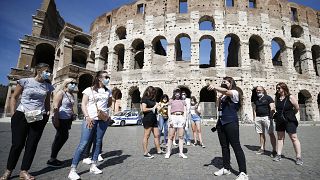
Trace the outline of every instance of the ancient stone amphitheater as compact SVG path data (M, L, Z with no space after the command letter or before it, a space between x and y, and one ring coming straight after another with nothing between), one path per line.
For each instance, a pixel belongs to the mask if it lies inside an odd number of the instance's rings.
M84 33L81 28L65 22L59 13L53 0L44 0L40 8L33 17L32 35L26 35L20 42L21 48L17 67L13 68L9 76L10 82L8 101L18 79L32 75L35 64L42 62L48 63L53 69L54 74L52 82L57 86L67 77L76 78L79 82L79 93L74 95L81 101L81 91L90 85L95 71L106 70L111 74L111 87L113 91L114 102L112 106L114 110L137 108L143 92L147 86L155 86L158 90L158 97L165 93L171 96L173 89L178 87L187 92L188 96L192 95L199 99L204 110L204 117L215 118L215 111L216 92L210 92L206 89L209 84L219 85L223 76L231 76L235 78L240 91L243 95L242 106L239 116L244 120L252 120L252 110L251 103L254 86L261 85L266 87L268 94L274 97L275 85L279 82L284 82L288 84L293 95L298 98L301 109L298 115L301 121L319 121L320 74L320 12L313 9L283 0L142 0L125 5L106 13L95 19L90 28L90 34Z

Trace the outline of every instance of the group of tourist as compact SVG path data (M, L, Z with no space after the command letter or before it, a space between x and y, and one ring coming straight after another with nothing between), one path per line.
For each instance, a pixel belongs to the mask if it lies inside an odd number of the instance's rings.
M11 110L12 116L11 120L12 142L6 169L0 180L9 180L23 149L25 149L20 170L19 179L32 180L36 178L28 173L36 152L37 146L49 118L51 93L55 90L49 81L51 74L49 65L40 62L35 69L36 77L20 79L11 98ZM201 109L195 97L187 98L186 92L179 89L174 90L171 98L165 94L161 97L160 103L156 102L156 89L150 85L143 94L141 102L141 110L144 115L142 122L144 127L143 146L144 157L150 159L155 158L148 150L148 141L152 131L157 154L164 154L164 158L170 158L173 145L176 145L175 139L177 135L179 152L178 156L184 159L189 158L183 151L184 144L191 146L190 129L193 133L193 146L198 145L205 149L201 132ZM261 85L256 88L257 98L253 100L254 110L255 127L260 139L260 148L256 154L265 154L265 132L269 133L272 146L273 161L280 161L286 130L293 144L296 154L296 165L302 165L301 146L296 132L298 124L295 114L299 111L299 106L295 97L291 95L286 83L278 83L276 87L276 95L275 102ZM96 174L103 173L97 166L97 162L104 160L101 156L103 138L109 124L109 110L112 100L112 94L108 86L110 78L106 71L98 71L91 87L84 89L81 106L84 117L82 124L80 141L74 153L68 179L81 179L75 168L84 156L86 164L90 164L90 172ZM222 151L223 163L223 168L213 173L218 176L231 174L230 157L230 144L234 151L239 168L238 180L248 179L245 155L241 147L239 135L239 122L237 113L241 105L241 98L234 79L230 77L224 77L221 86L208 85L208 90L215 90L220 94L217 101L218 117L216 127ZM55 167L61 167L63 163L57 159L59 152L68 139L73 120L77 118L73 109L75 100L73 94L77 89L76 79L69 78L64 81L59 89L55 91L53 102L53 115L52 122L57 131L52 145L50 158L46 164ZM166 146L166 150L162 149L160 137L163 131L163 142ZM274 127L273 118L275 122L275 129L278 135L277 142L274 133Z

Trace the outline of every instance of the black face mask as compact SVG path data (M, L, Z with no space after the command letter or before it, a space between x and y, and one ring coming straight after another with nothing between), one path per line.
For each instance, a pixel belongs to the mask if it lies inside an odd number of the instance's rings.
M221 87L227 89L228 89L228 86L225 84L221 84Z

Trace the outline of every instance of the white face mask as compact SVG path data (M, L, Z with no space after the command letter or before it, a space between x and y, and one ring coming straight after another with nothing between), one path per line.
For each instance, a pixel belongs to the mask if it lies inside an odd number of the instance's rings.
M41 78L44 80L48 80L51 74L50 72L44 71L41 73Z
M263 97L264 94L262 93L257 93L257 95L259 98Z

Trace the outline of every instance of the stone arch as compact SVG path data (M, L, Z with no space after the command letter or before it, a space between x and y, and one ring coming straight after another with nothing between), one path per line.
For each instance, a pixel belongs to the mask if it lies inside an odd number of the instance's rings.
M81 50L73 50L72 53L72 64L82 67L86 68L86 66L87 54Z
M271 42L272 54L272 61L274 66L282 66L284 62L285 60L286 62L286 56L287 58L286 51L286 45L284 41L280 38L278 37L274 37Z
M300 42L295 42L297 43L294 43L293 47L294 65L296 72L299 72L297 73L301 74L307 71L307 61L306 52L306 48L304 44Z
M134 57L134 69L142 69L144 65L144 51L145 47L144 42L142 39L135 39L132 43L132 50Z
M187 93L186 94L187 98L191 98L191 96L192 92L191 92L190 88L185 85L180 85L176 88L178 88L182 91L181 92L183 91Z
M264 44L263 40L260 36L256 35L252 35L249 40L249 55L250 59L252 59L260 61L264 58L263 57L264 51L263 53Z
M118 40L126 39L127 34L126 29L124 26L121 26L116 29L116 33Z
M291 37L298 38L300 38L303 34L304 32L302 27L298 25L292 25L291 28Z
M86 37L82 35L78 35L74 37L73 40L75 45L78 45L84 47L89 47L90 45L90 40Z
M214 91L210 91L206 88L208 88L208 86L203 87L200 91L200 98L199 102L216 102L216 98L217 94L215 90Z
M55 48L50 44L45 43L41 43L36 46L32 61L31 68L34 68L37 64L41 63L45 63L49 65L51 69L53 69L55 56Z
M225 48L225 63L226 67L240 67L240 60L241 56L240 49L240 39L237 35L233 34L227 34L229 35L225 36L224 42Z
M200 99L198 99L199 104L201 109L201 114L202 118L207 119L213 118L217 118L217 113L216 102L217 94L215 90L214 91L210 91L207 89L208 87L207 85L200 90Z
M175 44L176 58L175 56L176 61L190 61L191 59L191 39L189 35L185 33L180 33L175 39ZM182 46L183 43L183 48Z
M215 29L215 22L213 17L208 15L206 15L202 16L199 20L199 30L205 30L214 31Z
M113 112L116 113L121 111L121 104L122 94L121 90L116 87L114 87L112 91L112 99L113 97L112 106Z
M108 64L108 60L109 50L107 46L105 46L101 49L100 54L100 59L103 60L104 64L104 69L107 69Z
M123 71L124 66L124 62L125 48L123 44L119 44L114 47L115 57L116 62L117 66L116 67L117 71Z
M155 87L156 91L156 102L160 102L162 95L164 94L162 89L159 87Z
M57 57L60 57L61 53L61 49L59 48L56 54Z
M216 43L214 37L213 37L209 35L205 35L201 37L199 41L200 43L200 60L199 67L202 68L215 67L216 61Z
M167 43L168 45L167 39L163 36L160 35L156 37L152 40L152 46L154 53L159 55L166 56L167 54Z
M79 80L78 89L79 90L77 96L78 94L78 101L81 105L81 103L80 103L83 96L82 92L88 87L92 86L93 80L93 76L90 74L83 74L79 76Z
M318 45L313 45L311 49L312 53L313 65L316 75L319 76L320 72L320 46Z
M312 96L309 91L304 89L305 90L300 90L300 92L298 94L298 102L300 110L299 109L300 115L300 121L312 121L313 117L312 99Z
M130 103L130 106L128 106L132 108L130 109L136 109L140 110L141 94L139 90L139 87L135 86L131 86L133 87L130 87L129 92L129 98L128 103Z
M92 51L90 53L90 59L93 61L95 61L95 53L96 52Z

